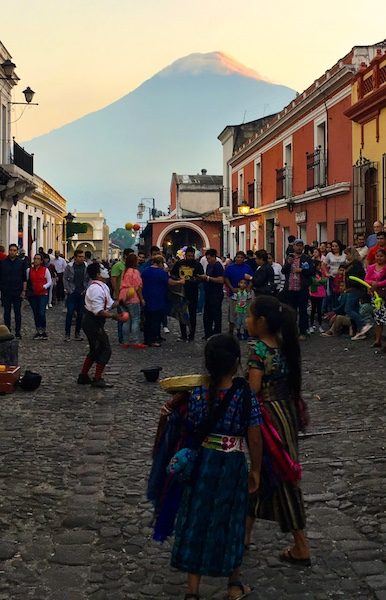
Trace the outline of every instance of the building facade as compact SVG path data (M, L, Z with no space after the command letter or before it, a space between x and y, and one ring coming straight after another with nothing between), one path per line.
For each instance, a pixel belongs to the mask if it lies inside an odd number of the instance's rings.
M41 245L45 251L49 249L65 252L65 223L64 218L67 211L67 204L65 198L58 193L51 185L38 176L33 175L34 191L17 202L16 206L12 206L9 216L9 243L16 243L20 249L24 249L30 258L35 254Z
M352 240L354 228L353 207L352 137L350 121L345 113L351 105L352 82L363 60L371 61L376 54L379 45L367 47L356 47L319 78L308 88L281 111L260 125L256 121L240 145L236 143L237 128L227 127L219 136L225 154L233 148L231 157L224 157L229 185L228 193L224 193L222 211L229 224L229 250L233 255L238 248L243 250L265 248L279 260L283 259L289 234L299 236L307 243L338 239L347 244Z
M41 245L46 251L50 248L64 252L64 217L66 213L66 200L49 184L43 179L34 173L34 157L23 149L12 137L11 122L12 93L19 80L14 70L14 65L10 54L0 42L0 74L2 78L0 82L0 244L7 248L10 243L15 243L31 257Z
M215 248L219 253L222 245L222 216L219 209L223 192L223 176L209 175L204 168L199 175L182 175L173 173L171 182L169 215L150 220L142 235L146 242L147 251L150 245L155 245L163 249L167 255L174 254L183 246L191 245L201 251L205 248Z
M352 122L353 148L353 191L354 213L354 232L370 234L373 230L373 222L377 220L386 221L386 49L379 47L375 56L370 62L363 62L355 78L352 88L352 105L345 113Z
M93 258L104 260L108 259L109 255L109 228L107 224L102 210L95 213L77 212L76 210L72 213L75 218L73 222L87 224L87 232L80 234L75 234L70 241L69 254L78 249L91 252Z

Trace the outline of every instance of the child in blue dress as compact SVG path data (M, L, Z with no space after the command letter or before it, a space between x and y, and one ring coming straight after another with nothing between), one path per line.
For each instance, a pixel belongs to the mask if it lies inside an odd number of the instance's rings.
M227 598L234 600L246 597L253 590L241 582L239 573L244 551L245 528L248 506L248 493L257 491L259 483L262 447L260 429L261 416L257 400L244 379L235 377L240 364L240 344L233 336L220 334L211 337L205 346L205 364L210 377L209 387L196 387L188 396L185 405L185 425L192 441L211 421L210 431L200 444L192 478L185 483L177 515L174 543L171 562L172 566L188 574L188 592L184 599L198 600L200 582L203 575L229 578ZM251 464L249 475L245 455L247 437ZM163 413L177 410L172 400L163 407ZM217 421L213 421L213 415L222 412Z

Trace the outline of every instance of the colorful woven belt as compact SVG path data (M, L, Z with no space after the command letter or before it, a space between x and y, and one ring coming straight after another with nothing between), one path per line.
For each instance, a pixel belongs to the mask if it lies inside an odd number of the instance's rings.
M243 437L223 435L219 434L211 434L207 436L202 444L202 447L219 451L226 452L244 452L244 439Z

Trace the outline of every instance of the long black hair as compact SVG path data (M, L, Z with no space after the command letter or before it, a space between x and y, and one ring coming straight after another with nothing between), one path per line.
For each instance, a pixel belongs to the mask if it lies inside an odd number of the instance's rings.
M206 344L204 353L205 359L205 366L208 372L210 378L209 389L209 404L213 404L220 382L225 376L236 373L241 357L240 345L237 339L233 336L229 334L216 334L211 337Z
M281 350L286 360L289 371L288 383L290 388L291 393L295 401L299 400L301 393L301 358L300 347L298 339L298 330L296 320L296 315L293 309L282 303L274 297L264 295L260 295L251 303L250 310L254 318L265 317L268 329L271 334L279 336Z

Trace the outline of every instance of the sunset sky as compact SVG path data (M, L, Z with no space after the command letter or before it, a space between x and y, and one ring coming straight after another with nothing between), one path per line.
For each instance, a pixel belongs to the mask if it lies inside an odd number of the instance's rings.
M302 0L278 0L263 3L259 0L190 0L60 0L15 0L2 6L0 39L12 55L21 81L15 90L14 99L21 100L21 92L28 84L34 89L39 107L30 107L13 126L17 139L26 140L69 122L87 113L98 109L126 94L171 62L193 52L223 51L269 80L287 85L301 91L355 45L371 44L384 39L386 32L386 1L372 0L370 12L362 0L325 0L317 4ZM22 109L15 106L13 121L18 119Z

